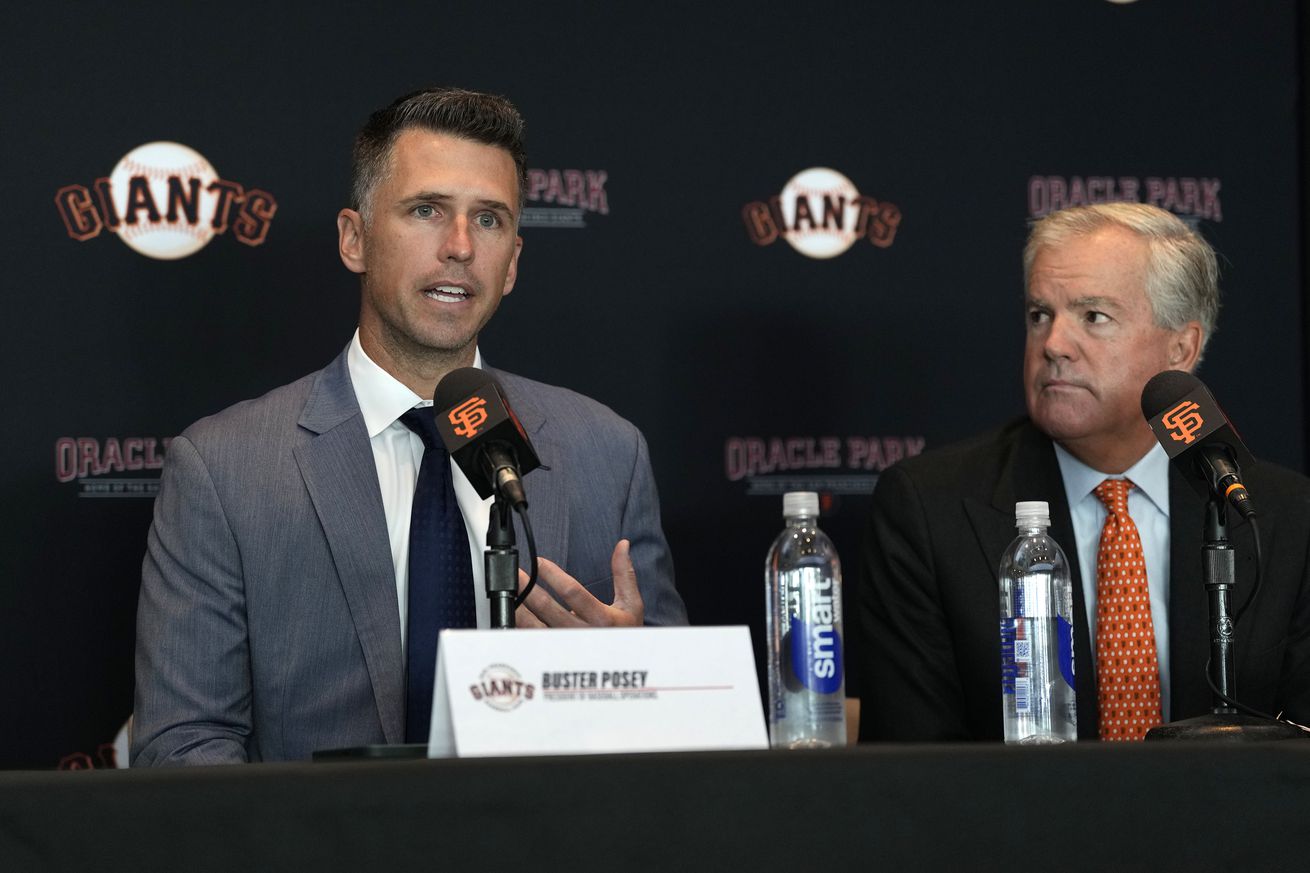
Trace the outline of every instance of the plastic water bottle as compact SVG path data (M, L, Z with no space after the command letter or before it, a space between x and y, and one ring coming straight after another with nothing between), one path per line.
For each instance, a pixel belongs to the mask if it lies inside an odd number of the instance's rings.
M831 540L816 526L819 502L815 492L791 492L784 495L783 506L786 527L772 545L765 566L767 606L770 745L783 748L808 748L846 745L840 561Z
M1057 743L1077 740L1077 729L1072 614L1072 586L1067 559L1057 543L1046 533L1050 523L1048 504L1042 501L1024 501L1016 504L1016 526L1019 533L1000 561L1000 622L1004 735L1006 743L1031 744Z

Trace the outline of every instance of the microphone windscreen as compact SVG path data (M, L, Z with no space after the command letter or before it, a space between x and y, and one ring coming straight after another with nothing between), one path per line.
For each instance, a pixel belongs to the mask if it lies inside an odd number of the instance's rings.
M483 500L493 495L496 488L495 470L490 461L492 447L508 452L520 477L540 466L540 462L526 432L514 412L497 380L486 371L471 367L454 370L443 378L434 393L434 413L437 429L448 452Z
M1199 387L1205 390L1202 382L1195 376L1187 372L1175 370L1168 370L1160 373L1150 379L1144 387L1141 399L1141 409L1144 417L1150 420L1161 414L1174 404Z
M1144 387L1141 400L1143 415L1170 459L1179 465L1185 476L1203 496L1208 496L1212 485L1208 477L1199 472L1198 457L1217 447L1221 447L1239 468L1250 468L1255 462L1226 415L1203 382L1190 373L1172 370L1156 374Z
M495 383L495 379L484 370L473 367L465 367L450 371L439 383L434 394L434 408L438 410L448 409L490 383Z

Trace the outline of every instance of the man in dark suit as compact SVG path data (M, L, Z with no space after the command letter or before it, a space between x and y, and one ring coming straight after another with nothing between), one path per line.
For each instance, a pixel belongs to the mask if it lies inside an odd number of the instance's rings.
M416 639L434 645L440 626L489 626L480 573L491 500L481 500L461 471L419 431L438 382L454 368L481 365L476 339L514 283L522 240L517 234L525 174L521 117L503 98L451 89L432 89L407 96L373 115L356 140L353 204L338 215L340 257L362 279L359 329L345 351L323 370L195 424L171 444L149 537L138 615L137 677L133 765L304 759L317 749L375 743L424 742L431 694L431 657L406 663ZM523 478L540 554L540 585L515 615L519 627L684 624L687 618L673 581L646 444L637 429L600 404L568 391L493 370L545 466ZM440 517L448 546L420 572L412 559L432 540L410 539L411 510ZM414 525L426 539L429 524Z
M1199 559L1205 502L1172 467L1139 410L1142 388L1155 373L1169 369L1194 370L1214 325L1219 303L1214 253L1196 233L1167 212L1140 204L1109 204L1057 212L1034 225L1025 253L1027 333L1024 378L1028 417L1001 430L903 462L881 476L863 549L854 627L862 670L861 740L1002 739L998 569L1000 557L1015 536L1015 502L1042 499L1051 505L1051 535L1063 546L1072 568L1079 738L1109 738L1099 716L1096 618L1098 541L1108 511L1095 492L1102 480L1129 479L1127 508L1140 534L1153 620L1160 702L1154 723L1205 714L1213 701L1206 679L1208 610ZM1239 700L1257 709L1310 723L1310 480L1263 462L1243 477L1259 504L1264 560L1260 596L1237 627L1236 687ZM1254 588L1255 560L1251 529L1230 513L1230 536L1238 555L1237 606L1244 604Z

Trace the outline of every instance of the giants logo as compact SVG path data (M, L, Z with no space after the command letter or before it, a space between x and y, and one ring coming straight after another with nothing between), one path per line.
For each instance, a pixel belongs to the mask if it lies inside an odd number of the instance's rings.
M278 205L270 193L221 179L209 161L188 146L170 142L151 142L138 147L122 158L109 176L97 179L90 188L74 184L59 189L54 199L69 236L81 242L98 236L104 228L116 234L132 249L151 258L170 260L184 258L202 249L214 236L226 233L230 226L236 238L249 247L263 244Z
M1166 412L1161 419L1162 425L1167 428L1172 439L1189 444L1195 440L1195 435L1204 425L1204 420L1199 412L1200 408L1198 404L1189 400L1185 400Z
M448 414L448 419L454 427L454 431L457 435L469 438L475 436L479 429L488 419L485 400L475 395L454 408Z
M820 167L804 170L789 181L779 195L747 204L741 213L750 239L759 246L768 246L781 237L804 256L819 259L831 258L846 252L858 239L866 239L875 247L886 248L892 245L902 218L899 208L894 204L862 195L848 178L835 170Z
M468 686L472 697L485 703L492 708L502 712L513 710L525 700L532 700L536 690L534 685L523 681L521 675L512 667L502 664L493 664L482 670L478 683Z

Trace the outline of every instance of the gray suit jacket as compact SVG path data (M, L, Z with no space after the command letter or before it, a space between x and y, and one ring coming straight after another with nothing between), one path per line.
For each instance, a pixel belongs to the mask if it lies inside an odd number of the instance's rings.
M316 749L403 741L403 662L395 577L375 465L343 352L324 370L196 423L171 443L149 534L138 610L133 765L305 759ZM570 391L494 371L545 465L524 478L539 554L556 561L604 602L612 600L609 558L618 539L628 537L649 624L686 624L685 610L676 590L645 441L638 430L603 405ZM521 559L528 558L520 531Z

